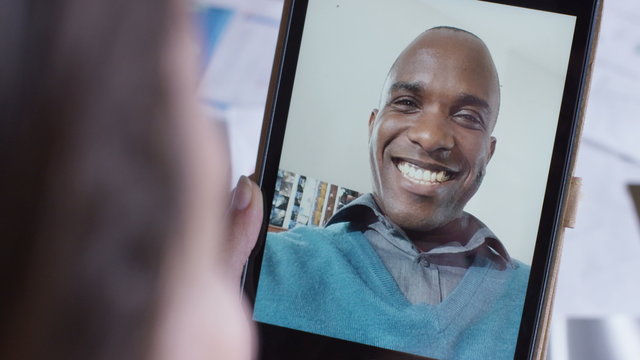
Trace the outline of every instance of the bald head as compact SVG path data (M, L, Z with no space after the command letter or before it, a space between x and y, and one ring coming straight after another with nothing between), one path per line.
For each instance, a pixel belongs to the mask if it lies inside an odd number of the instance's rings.
M369 134L370 160L376 201L386 215L414 240L455 223L462 217L464 207L480 186L485 173L485 169L495 150L496 139L491 135L496 123L500 101L498 75L490 53L483 41L473 34L456 28L437 27L420 34L399 56L388 73L383 90L379 108L372 111L369 121Z
M408 71L417 72L417 71L438 73L449 78L451 84L463 78L467 83L470 79L486 85L483 97L493 110L493 122L491 129L495 126L500 104L500 88L498 74L491 55L486 45L479 37L472 33L462 29L446 26L438 26L425 31L413 40L396 59L389 72L383 88L381 102L386 97L394 81L401 75Z

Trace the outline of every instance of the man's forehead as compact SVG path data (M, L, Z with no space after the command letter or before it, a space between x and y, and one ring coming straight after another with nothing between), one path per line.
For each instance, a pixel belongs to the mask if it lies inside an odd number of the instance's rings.
M483 41L474 35L460 30L452 30L448 28L436 28L427 31L418 36L398 57L391 70L392 73L397 72L402 67L406 67L418 63L422 65L429 65L429 62L435 62L441 60L448 62L458 61L463 62L468 66L483 68L487 71L494 72L495 68L490 53ZM417 58L424 61L417 62Z
M436 28L427 31L418 36L399 56L389 72L385 84L383 96L388 96L391 92L400 88L417 87L427 88L427 83L432 78L437 77L451 79L453 92L465 92L457 87L459 85L475 83L482 93L474 94L493 104L496 111L499 106L499 84L497 72L490 53L484 42L474 35L461 30L452 30L448 28Z

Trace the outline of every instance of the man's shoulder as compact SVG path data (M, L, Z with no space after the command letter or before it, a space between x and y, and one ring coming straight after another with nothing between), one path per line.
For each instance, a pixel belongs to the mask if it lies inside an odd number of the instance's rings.
M528 284L531 266L517 259L511 258L511 271L513 271L511 278L511 285L517 288L526 288Z
M271 233L267 235L262 266L261 283L263 274L272 279L275 284L285 280L290 286L294 283L307 284L312 278L313 282L324 281L336 277L327 274L351 273L355 264L366 263L366 259L372 258L373 250L361 232L351 230L347 224L341 223L322 228L318 227L302 226L285 232Z
M287 251L293 251L297 252L304 251L320 251L339 250L356 242L362 237L362 233L350 229L348 223L337 223L326 227L304 226L300 226L288 231L267 233L266 245L268 250Z
M531 268L531 266L517 259L511 257L511 261L513 265L514 270L524 275L528 276L530 272Z
M267 239L273 239L277 241L302 242L308 243L313 241L316 239L331 239L331 238L344 236L349 232L347 224L343 223L337 223L339 224L334 224L327 227L307 226L299 226L291 230L279 232L271 232L267 234Z

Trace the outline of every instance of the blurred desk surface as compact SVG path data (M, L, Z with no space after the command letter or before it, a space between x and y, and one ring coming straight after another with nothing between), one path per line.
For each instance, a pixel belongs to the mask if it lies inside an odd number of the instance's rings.
M576 228L566 232L555 302L552 327L551 359L556 360L580 358L579 341L572 333L576 327L569 324L581 319L640 318L640 225L628 184L640 184L640 22L636 21L640 14L640 3L636 0L606 0L604 4L604 12L591 87L591 91L576 168L576 175L583 178L582 196L578 210ZM640 354L611 353L606 359L637 359ZM636 333L636 339L640 344L640 334ZM584 342L591 341L585 336ZM575 350L569 349L569 343Z

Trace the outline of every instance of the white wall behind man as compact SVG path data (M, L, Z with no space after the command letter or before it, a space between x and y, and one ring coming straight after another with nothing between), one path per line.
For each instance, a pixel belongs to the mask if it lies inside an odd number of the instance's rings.
M371 110L379 105L380 92L388 70L398 55L417 35L431 27L445 25L458 27L472 32L485 41L492 54L500 76L502 97L500 113L494 134L498 140L495 154L488 167L484 183L466 208L488 225L504 243L512 256L530 264L535 242L564 82L574 23L574 17L468 0L433 1L429 0L355 0L334 2L316 0L310 1L288 121L280 167L292 171L362 192L371 191L368 145L368 121Z

